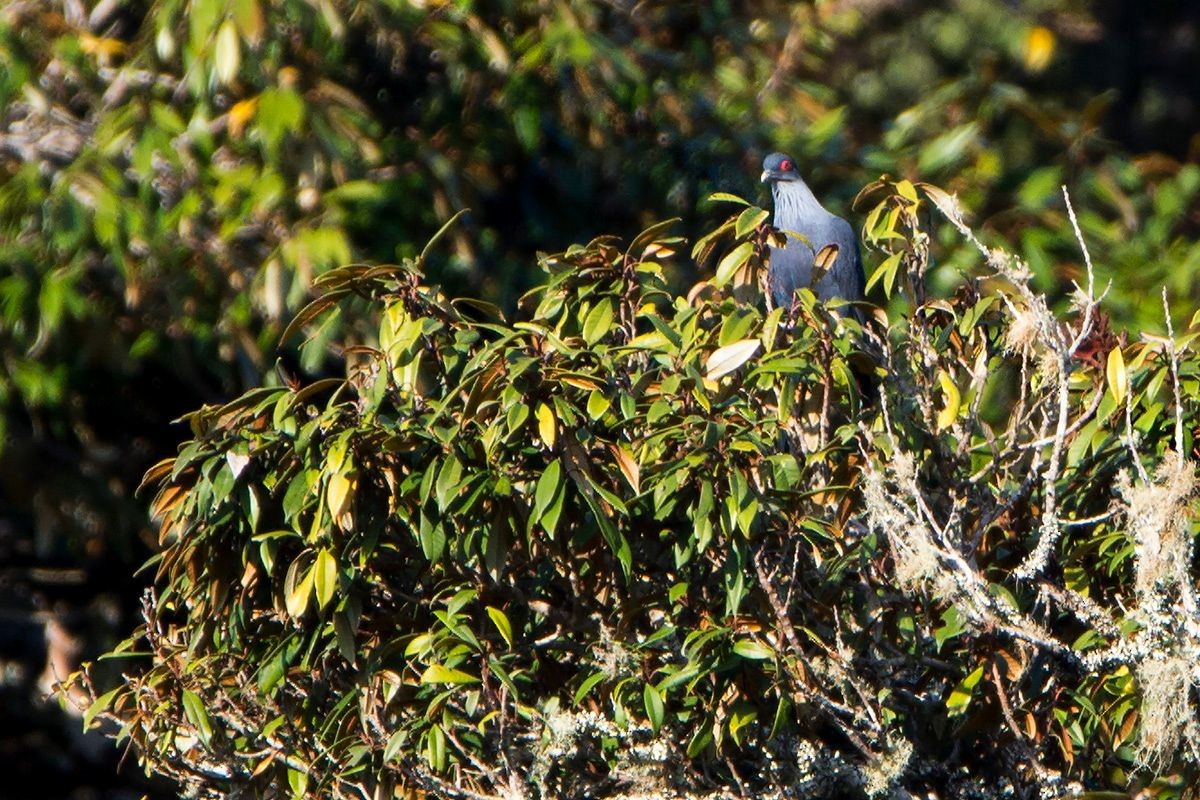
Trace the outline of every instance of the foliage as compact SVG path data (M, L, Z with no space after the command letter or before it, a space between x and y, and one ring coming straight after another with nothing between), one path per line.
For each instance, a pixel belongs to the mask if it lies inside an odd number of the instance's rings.
M1 474L17 528L38 524L60 559L100 551L125 562L146 522L125 489L153 451L172 440L165 424L199 399L211 402L261 382L272 366L282 322L301 306L315 276L338 264L415 256L406 232L437 227L459 207L475 211L454 236L453 256L427 265L452 297L464 288L508 308L531 281L525 266L534 251L678 213L688 235L710 227L712 213L696 203L714 189L746 190L762 152L784 148L798 155L822 196L847 201L862 183L883 172L940 181L984 213L1038 273L1040 288L1053 294L1073 276L1053 272L1073 246L1051 201L1062 177L1076 178L1086 207L1104 215L1083 225L1121 255L1111 261L1116 322L1147 325L1149 312L1133 300L1168 278L1180 305L1195 300L1197 176L1182 138L1164 155L1133 159L1105 141L1106 108L1137 99L1095 94L1090 83L1108 21L1077 0L1055 0L1017 9L969 0L896 8L891 4L677 4L329 2L165 2L10 3L0 16L0 156L4 185L0 197L0 426L7 467ZM930 278L949 292L970 254L956 239L945 239L945 259ZM1162 120L1149 112L1123 115L1119 124L1158 130ZM302 366L319 370L327 354L312 347ZM78 513L38 512L70 506L85 497Z
M403 788L443 796L561 797L619 793L890 794L936 791L940 796L1052 795L1143 786L1166 798L1197 773L1193 697L1192 444L1199 363L1191 347L1200 329L1124 342L1109 330L1089 271L1071 315L1056 319L1019 258L980 245L953 197L931 184L874 184L866 237L890 253L871 280L905 296L903 317L879 311L865 329L802 291L792 308L760 311L763 253L773 231L748 204L693 249L723 253L715 274L683 298L669 293L662 275L681 242L663 222L623 246L606 237L541 260L548 282L527 294L512 322L486 303L448 299L422 275L430 249L399 266L346 266L320 278L321 295L289 327L304 330L349 298L366 298L379 327L372 343L346 348L344 378L259 390L189 415L194 439L148 473L163 543L142 627L116 651L137 665L88 712L117 720L146 765L208 796L278 791L297 796L388 796ZM931 237L920 222L933 207L986 256L986 271L947 301L925 293Z
M473 209L421 266L449 298L469 293L510 309L535 279L534 252L678 215L680 233L695 239L718 223L724 208L699 202L714 189L750 193L762 153L783 148L798 156L818 194L847 218L858 186L882 173L936 180L978 210L980 235L987 243L1010 242L1061 311L1082 272L1055 189L1068 180L1080 201L1082 227L1102 258L1097 281L1115 281L1106 306L1117 328L1157 325L1157 286L1167 282L1178 314L1197 302L1196 106L1191 100L1198 18L1168 2L1121 19L1120 5L1061 0L1003 4L974 0L932 2L597 3L494 0L285 3L262 0L18 0L0 4L0 551L5 610L33 629L68 618L89 640L71 646L97 653L135 613L137 587L126 578L155 541L155 530L131 490L148 464L180 438L169 422L188 409L272 382L282 326L308 300L314 279L339 264L415 258L411 231L436 229L460 207ZM348 299L344 313L329 314L298 366L309 375L339 368L341 348L375 340L364 304ZM927 275L933 295L951 295L975 251L945 227ZM25 713L41 718L40 693L8 678L0 688ZM717 261L667 264L671 286L685 285ZM49 745L14 758L44 761L40 773L63 774ZM1153 64L1138 59L1145 41L1155 41Z

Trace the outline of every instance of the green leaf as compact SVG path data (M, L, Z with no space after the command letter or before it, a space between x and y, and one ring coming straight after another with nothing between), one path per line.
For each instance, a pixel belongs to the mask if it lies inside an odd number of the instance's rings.
M771 729L768 735L768 739L774 739L783 729L789 720L791 708L791 703L786 696L781 696L777 705Z
M589 345L594 345L610 332L614 318L614 306L611 298L603 298L594 305L586 316L583 324L582 333L585 340Z
M446 509L456 493L462 480L463 470L461 462L453 455L449 455L443 462L441 468L438 472L435 487L435 497L440 508Z
M418 263L424 263L435 244L470 210L463 208L450 217L428 241L418 257Z
M706 201L711 202L731 202L746 206L752 205L742 198L732 194L724 192L714 192L707 196Z
M641 232L631 243L627 252L631 255L637 257L641 255L644 248L657 240L660 236L680 222L681 218L676 217L656 223Z
M588 695L594 687L606 678L606 673L603 671L597 671L584 680L574 694L573 701L574 705L579 705Z
M432 647L435 641L434 637L430 632L419 634L409 641L404 650L404 655L409 658L416 657L423 657Z
M751 206L747 208L739 215L735 224L735 234L738 239L743 238L757 228L760 224L766 220L769 214L767 210Z
M605 513L589 491L587 487L581 487L580 494L588 504L600 528L603 537L620 564L626 580L630 579L632 566L632 551L627 538Z
M555 458L545 469L536 484L534 496L534 517L540 520L549 508L560 491L562 483L562 474L561 459ZM548 532L553 533L553 529L548 527Z
M611 399L600 390L590 392L587 403L587 411L589 418L594 421L598 420L607 412L611 405Z
M446 742L445 736L440 726L434 725L429 730L426 741L426 753L428 763L434 771L440 773L445 771L447 765Z
M435 563L439 562L446 549L447 537L443 525L426 514L421 514L419 528L419 534L422 551L428 561Z
M296 800L307 796L307 789L309 777L307 772L289 767L287 771L287 778L289 786L292 791L292 797Z
M324 609L334 596L338 581L338 565L336 559L328 549L322 548L317 554L313 570L315 590L319 608Z
M85 712L82 719L84 732L89 731L93 722L98 715L108 711L117 695L126 688L123 684L101 695L93 701Z
M399 727L390 735L383 751L382 756L384 763L389 763L395 760L400 753L402 746L406 743L410 733L408 729L403 727Z
M278 653L267 661L259 671L257 682L259 691L265 695L269 695L281 682L286 672L286 660L284 648L280 648Z
M869 292L875 284L883 280L885 285L885 294L890 297L903 254L902 250L892 254L873 271L865 286L865 291Z
M295 92L288 89L269 87L258 96L257 120L260 134L267 150L274 154L286 136L299 131L305 119L306 109L303 99ZM340 293L349 291L344 289ZM322 296L328 297L331 293Z
M757 708L746 702L742 701L734 704L729 715L727 726L731 737L737 745L742 745L741 736L743 730L757 719L758 713Z
M689 759L695 759L705 751L714 741L712 726L711 722L706 722L696 733L689 742L686 750L686 754Z
M340 611L334 614L333 621L336 640L339 652L345 661L352 666L356 666L356 650L354 629L346 612Z
M657 734L661 727L663 722L664 712L664 704L663 697L653 685L646 683L643 688L643 695L644 707L649 721L654 732Z
M193 692L185 689L182 693L182 702L185 715L189 722L197 729L200 739L206 747L210 745L213 730L210 719L203 702L199 696Z
M750 640L739 640L733 646L732 651L743 658L754 660L760 660L774 658L775 654L774 650L766 645L756 641Z
M753 252L753 243L747 241L742 243L726 254L719 264L712 282L718 287L723 286L731 280L736 272L744 265Z
M973 691L983 674L985 668L981 665L964 678L951 692L946 701L947 712L952 716L960 715L966 711L973 697Z
M501 610L488 605L486 611L496 628L507 644L511 648L513 643L512 627L507 615Z

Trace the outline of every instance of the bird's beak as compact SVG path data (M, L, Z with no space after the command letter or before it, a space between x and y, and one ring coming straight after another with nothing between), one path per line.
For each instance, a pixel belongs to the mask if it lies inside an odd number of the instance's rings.
M770 172L767 170L765 170L761 173L760 180L763 183L767 183L770 179Z

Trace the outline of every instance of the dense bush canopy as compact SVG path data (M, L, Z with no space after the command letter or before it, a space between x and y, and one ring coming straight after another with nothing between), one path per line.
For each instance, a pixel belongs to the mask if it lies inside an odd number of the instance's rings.
M422 240L461 209L471 209L420 262L420 284L440 287L437 303L469 295L497 304L509 319L531 321L534 308L513 312L520 297L543 278L537 256L610 231L625 238L660 219L679 216L671 232L696 242L724 219L727 207L704 199L714 190L752 196L762 153L787 149L827 206L860 226L874 203L851 200L881 174L936 182L974 208L980 239L1019 255L1052 308L1066 314L1085 271L1057 187L1070 184L1101 287L1113 282L1103 306L1116 331L1163 330L1158 291L1165 284L1176 320L1185 320L1197 303L1200 111L1195 95L1200 7L1186 2L1048 0L998 4L987 0L658 3L370 0L294 3L269 0L15 0L0 4L0 618L0 750L48 796L107 790L108 766L79 758L94 751L44 695L81 658L114 646L138 619L141 582L128 577L158 544L158 528L132 492L144 470L188 434L170 421L203 403L218 404L256 387L344 374L344 355L378 345L380 302L351 293L323 315L302 352L280 337L288 320L312 299L317 278L348 263L399 263L417 258ZM931 226L923 290L950 303L979 272L977 248L948 225ZM675 293L717 269L728 250L723 240L694 259L663 259L662 319ZM915 312L897 258L872 289L893 320ZM1009 396L998 390L980 409L997 425ZM832 370L855 344L830 330ZM871 267L890 258L878 239L864 251ZM463 310L470 326L490 317ZM829 436L848 419L834 414Z
M485 303L450 300L421 275L426 253L402 265L332 270L289 331L310 327L348 297L366 298L379 333L369 346L347 347L345 378L259 390L188 416L195 439L149 472L164 544L143 627L123 646L131 671L89 711L118 720L145 763L212 797L241 793L365 797L402 788L445 797L674 796L678 793L768 796L1060 796L1174 776L1154 791L1169 797L1194 777L1200 740L1192 726L1196 610L1191 555L1192 442L1198 381L1193 331L1123 343L1109 329L1093 281L1082 284L1072 313L1056 319L1019 258L982 247L987 265L949 301L925 295L929 237L919 221L935 206L972 242L956 200L932 185L877 184L867 236L892 252L872 278L905 294L912 313L858 323L802 293L792 308L760 309L766 212L748 205L694 249L723 253L714 275L683 298L666 290L662 268L681 244L664 222L623 245L607 237L541 260L548 282L527 294L512 321Z

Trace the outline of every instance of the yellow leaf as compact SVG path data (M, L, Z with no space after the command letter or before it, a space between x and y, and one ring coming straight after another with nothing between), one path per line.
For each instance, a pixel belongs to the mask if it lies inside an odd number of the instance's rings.
M294 618L302 616L306 609L314 586L314 574L312 569L305 568L304 563L307 559L301 557L293 561L285 578L284 587L284 596L287 613Z
M705 367L707 380L715 380L736 370L756 354L761 345L761 341L756 338L739 340L716 350L708 357Z
M353 526L352 505L357 482L357 472L352 469L345 469L329 476L326 491L326 504L331 516L344 531Z
M258 97L240 101L232 106L228 114L228 127L230 135L234 138L239 138L247 122L255 115L258 104Z
M1024 46L1024 63L1027 70L1034 73L1042 71L1049 63L1054 53L1056 42L1053 32L1043 26L1035 26L1027 33Z
M478 682L479 678L458 669L435 663L428 666L420 678L421 684L433 684L446 683L454 685Z
M556 423L553 411L547 403L540 403L537 408L536 414L538 421L538 428L540 437L544 443L549 448L553 448L556 441Z
M1129 388L1127 371L1120 347L1114 347L1108 354L1106 372L1110 391L1118 407L1124 403Z
M114 38L98 37L85 33L81 35L79 41L80 49L86 54L91 55L103 60L107 60L114 56L124 54L127 45L122 41Z
M240 41L235 24L231 19L227 19L218 30L215 41L214 50L214 67L216 78L220 84L229 84L236 78L240 63Z
M958 416L961 399L959 390L948 374L944 371L939 371L937 377L945 397L945 404L936 421L937 431L941 431L952 425Z

